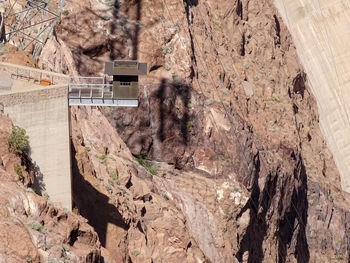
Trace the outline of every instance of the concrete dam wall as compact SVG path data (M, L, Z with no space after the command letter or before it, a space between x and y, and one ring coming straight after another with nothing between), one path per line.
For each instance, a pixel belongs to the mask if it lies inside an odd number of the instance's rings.
M67 84L58 84L45 87L23 78L16 78L9 65L3 67L0 63L0 74L7 74L13 77L13 82L11 90L0 93L0 104L2 105L4 113L8 115L12 120L14 124L24 128L29 136L30 144L30 156L38 168L36 176L42 177L42 185L41 190L46 192L49 196L50 200L54 205L72 210L71 177L70 138L69 123L68 98L67 99L68 88ZM46 73L35 69L27 69L31 71L31 78L36 70L38 74ZM23 69L21 66L17 68ZM27 73L24 77L28 77Z
M317 101L320 119L320 125L329 147L333 154L337 166L341 176L341 182L343 190L350 193L350 50L349 46L350 40L350 1L346 0L275 0L274 2L291 33L296 47L299 59L307 74L308 82Z

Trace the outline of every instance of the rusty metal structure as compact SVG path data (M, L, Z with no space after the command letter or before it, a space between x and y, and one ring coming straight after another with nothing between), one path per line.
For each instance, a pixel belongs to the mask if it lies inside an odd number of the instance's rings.
M55 25L60 16L63 5L63 0L60 0L58 4L48 0L27 0L21 11L15 10L18 0L7 0L7 7L4 14L4 22L6 30L6 41L16 46L22 50L30 50L35 58L39 55L48 38L52 33Z

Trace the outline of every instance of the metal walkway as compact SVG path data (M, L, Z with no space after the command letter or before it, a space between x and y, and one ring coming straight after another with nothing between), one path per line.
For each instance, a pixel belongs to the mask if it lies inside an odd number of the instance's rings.
M68 98L70 106L76 105L89 106L104 106L127 107L138 107L138 99L122 99L114 98L113 89L113 84L106 84L104 77L90 77L70 76L68 86L69 87Z

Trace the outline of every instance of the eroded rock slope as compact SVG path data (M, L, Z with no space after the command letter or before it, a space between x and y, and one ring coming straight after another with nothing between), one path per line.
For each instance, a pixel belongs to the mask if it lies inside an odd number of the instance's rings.
M105 257L115 261L150 262L208 261L213 262L306 262L310 261L333 262L347 262L349 258L349 196L341 191L339 175L319 127L316 103L307 83L307 77L297 60L295 49L288 31L270 0L203 1L149 0L115 2L113 1L67 1L63 18L56 28L56 35L44 49L41 61L50 61L51 69L64 69L73 74L94 75L103 73L103 61L118 59L138 59L149 63L149 75L140 89L140 106L136 109L104 109L73 108L72 113L73 144L75 151L75 204L81 213L97 231L105 250ZM133 156L141 155L138 165ZM82 198L82 192L89 193L87 198Z

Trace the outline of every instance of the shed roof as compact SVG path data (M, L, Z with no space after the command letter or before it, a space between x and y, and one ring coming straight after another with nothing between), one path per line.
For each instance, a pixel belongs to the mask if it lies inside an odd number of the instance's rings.
M136 61L117 60L117 61L110 62L106 62L105 65L105 74L110 75L130 76L145 75L147 74L147 63L140 63Z

